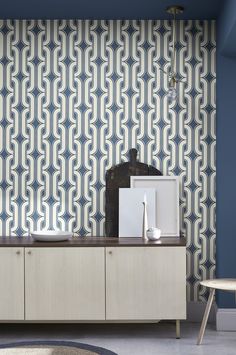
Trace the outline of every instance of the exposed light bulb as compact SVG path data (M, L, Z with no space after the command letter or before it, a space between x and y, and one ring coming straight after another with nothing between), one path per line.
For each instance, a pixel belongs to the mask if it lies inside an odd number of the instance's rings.
M177 52L176 45L177 41L176 40L177 28L176 15L180 14L182 13L184 9L182 6L174 5L175 6L171 6L167 7L166 11L172 15L173 15L172 28L172 41L171 39L172 45L172 51L170 67L169 82L169 86L167 95L169 103L173 103L176 99L178 95L177 96L177 91L176 87L179 80L176 79L177 75L176 68L177 65L176 60Z

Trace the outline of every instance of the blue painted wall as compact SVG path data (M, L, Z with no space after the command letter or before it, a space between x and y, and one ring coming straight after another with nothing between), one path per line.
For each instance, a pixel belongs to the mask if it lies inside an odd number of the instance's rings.
M236 161L235 157L236 151L236 92L235 88L236 76L236 58L233 57L236 50L236 38L233 34L236 27L236 0L228 0L225 4L218 22L217 34L217 43L218 47L217 60L217 226L216 253L217 277L236 277L236 210L235 206L236 196ZM218 293L217 302L219 308L231 308L235 307L235 298L233 293L225 293Z
M218 23L218 49L221 55L229 56L232 57L236 55L236 1L234 0L226 0L223 5L220 12L220 15Z

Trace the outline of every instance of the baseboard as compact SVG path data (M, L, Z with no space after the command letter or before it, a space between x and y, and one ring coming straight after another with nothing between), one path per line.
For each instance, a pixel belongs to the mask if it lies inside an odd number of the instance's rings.
M218 309L216 315L216 327L218 331L236 331L236 308L232 308L234 309Z
M187 305L187 320L191 322L200 322L202 321L206 306L206 303L202 302L188 302ZM216 310L217 308L215 303L213 303L209 316L209 318L208 322L211 323L215 323L216 319Z

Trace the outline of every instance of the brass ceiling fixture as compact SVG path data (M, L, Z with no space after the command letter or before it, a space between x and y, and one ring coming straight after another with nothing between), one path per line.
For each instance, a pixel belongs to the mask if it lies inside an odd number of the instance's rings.
M169 73L165 72L162 68L161 70L169 76L168 87L169 85L168 92L168 98L170 102L172 102L176 100L177 96L177 84L180 80L177 78L176 65L176 24L177 26L176 19L176 15L183 13L184 9L184 7L177 5L173 5L175 6L171 6L167 7L166 12L172 15L173 15L172 28L172 48L171 65Z

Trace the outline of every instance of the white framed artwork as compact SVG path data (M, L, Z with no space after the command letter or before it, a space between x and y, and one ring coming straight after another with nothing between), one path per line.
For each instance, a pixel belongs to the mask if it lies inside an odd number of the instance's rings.
M130 184L131 188L154 188L156 197L156 214L155 227L161 229L161 237L176 237L180 235L179 224L179 178L176 176L131 176L130 180Z
M120 188L119 191L119 237L142 237L143 219L143 213L144 209L143 205L144 199L147 203L147 215L148 223L151 227L151 225L155 224L156 216L156 207L155 188L134 188L136 189L128 188Z

